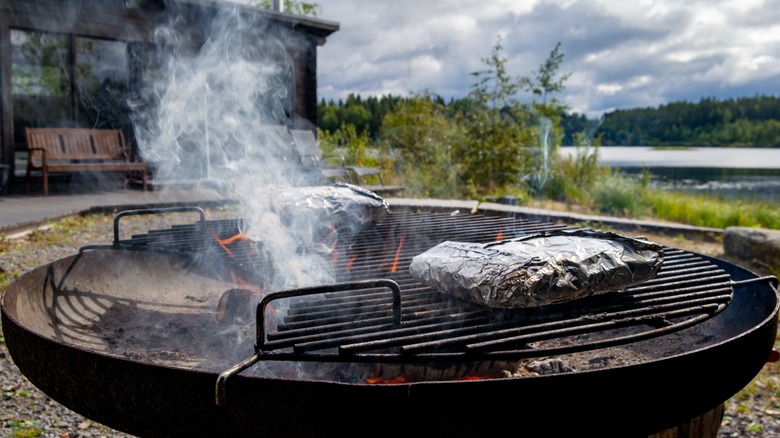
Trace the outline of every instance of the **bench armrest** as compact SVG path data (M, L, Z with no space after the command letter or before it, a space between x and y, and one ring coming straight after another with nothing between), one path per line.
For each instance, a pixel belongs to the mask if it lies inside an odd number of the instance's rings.
M44 148L28 148L28 156L27 158L28 166L33 166L34 164L34 158L35 152L41 152L41 161L42 165L46 165L46 149Z

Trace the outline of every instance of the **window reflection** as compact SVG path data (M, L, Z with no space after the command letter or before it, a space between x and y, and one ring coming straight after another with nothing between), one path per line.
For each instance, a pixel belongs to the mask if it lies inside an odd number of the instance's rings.
M78 94L78 126L90 128L122 128L128 133L129 127L127 100L129 69L128 71L127 43L120 41L114 41L77 37L75 41L76 55L76 82Z
M69 126L72 120L71 101L72 92L70 83L69 38L63 35L24 31L11 29L11 75L15 141L17 148L24 147L24 127L61 126Z
M129 116L130 65L128 51L128 42L98 39L15 29L11 29L12 96L15 150L25 150L25 127L56 127L67 126L91 128L122 128L127 139L132 139L132 128Z

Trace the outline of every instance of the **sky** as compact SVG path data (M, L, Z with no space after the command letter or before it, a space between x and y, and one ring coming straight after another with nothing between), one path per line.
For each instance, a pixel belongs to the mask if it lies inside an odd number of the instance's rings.
M349 94L407 96L428 91L448 99L467 95L475 79L469 73L486 69L482 59L489 56L500 35L509 73L514 77L531 76L559 41L564 58L559 73L570 73L563 92L553 95L575 112L595 118L612 110L656 106L676 101L698 101L706 96L721 99L763 95L780 96L780 0L492 0L488 1L436 0L316 0L319 18L340 23L340 27L318 51L318 97L325 100L344 98ZM526 94L521 100L529 101L534 97Z

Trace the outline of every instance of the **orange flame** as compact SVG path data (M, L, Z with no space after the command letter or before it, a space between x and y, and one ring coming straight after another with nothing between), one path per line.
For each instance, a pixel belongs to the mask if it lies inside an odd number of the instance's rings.
M353 256L347 263L345 268L347 273L350 273L353 265L357 258L357 256Z
M503 240L504 235L502 231L500 231L497 233L496 240L498 242L499 242Z
M391 273L395 273L397 272L398 264L406 235L406 229L404 229L401 235L400 241L398 247L396 251L395 257L390 271Z
M230 258L235 258L235 255L232 250L228 247L236 242L251 242L251 239L244 234L239 232L233 236L223 239L214 234L213 237L214 241L223 249ZM251 247L248 252L250 254L256 254L256 251L254 247Z

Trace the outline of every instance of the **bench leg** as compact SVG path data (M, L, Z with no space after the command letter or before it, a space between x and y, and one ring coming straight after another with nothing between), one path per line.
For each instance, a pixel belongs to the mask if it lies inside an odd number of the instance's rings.
M23 190L24 194L28 194L30 185L31 171L30 167L28 165L25 176L24 188Z
M48 172L46 167L42 167L42 179L43 195L48 197ZM30 185L30 181L32 178L31 168L29 166L26 171L23 191L24 195L29 193Z
M43 167L42 180L43 190L43 194L44 196L48 196L48 172L46 167Z

